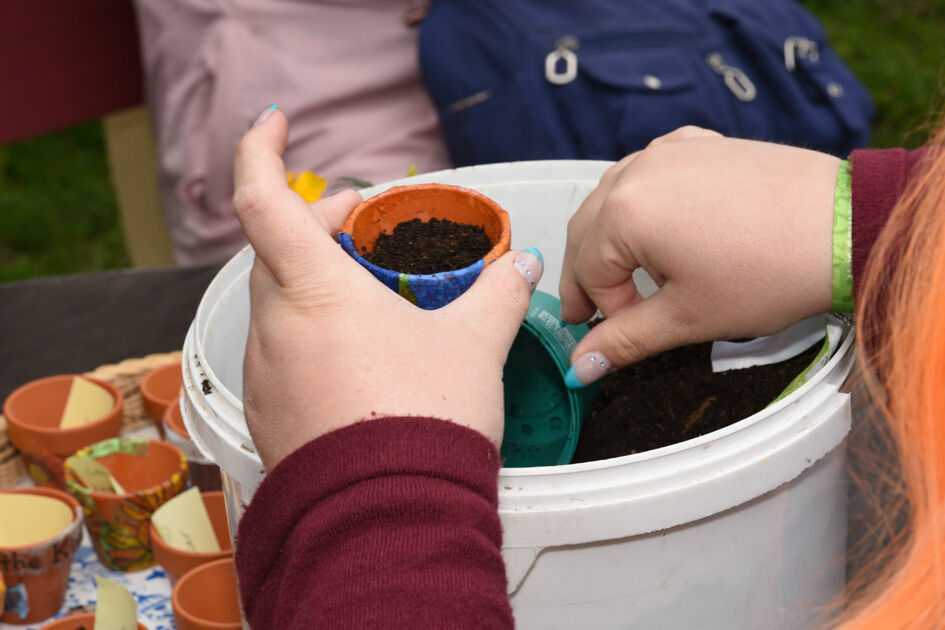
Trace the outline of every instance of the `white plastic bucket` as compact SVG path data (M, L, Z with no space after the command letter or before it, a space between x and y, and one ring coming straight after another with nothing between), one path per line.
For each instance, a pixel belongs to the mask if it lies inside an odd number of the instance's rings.
M843 443L851 422L849 395L838 391L853 363L851 330L831 359L798 390L759 413L712 434L660 449L614 459L563 466L502 470L498 484L510 598L519 628L817 628L825 605L841 594L845 578L846 492L843 470ZM201 303L184 345L184 420L199 449L221 466L232 530L264 475L241 413L242 362L249 321L248 277L253 255L248 248L235 256L212 281ZM421 175L367 190L367 196L399 183L437 181L475 188L492 197L511 214L513 248L539 247L546 261L543 289L555 293L563 255L567 220L597 183L608 162L550 161L479 166Z

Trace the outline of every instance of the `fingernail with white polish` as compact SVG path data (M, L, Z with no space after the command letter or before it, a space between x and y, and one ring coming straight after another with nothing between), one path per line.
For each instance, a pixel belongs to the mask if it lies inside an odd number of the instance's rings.
M611 371L611 363L604 355L599 352L589 352L579 357L571 366L565 377L565 384L567 388L572 389L583 387L598 380Z
M257 126L265 122L278 107L277 104L273 103L261 112L257 117L253 123L253 127Z
M515 259L514 264L515 269L525 278L530 292L534 292L541 277L543 272L543 257L539 250L532 248L528 248L521 251Z

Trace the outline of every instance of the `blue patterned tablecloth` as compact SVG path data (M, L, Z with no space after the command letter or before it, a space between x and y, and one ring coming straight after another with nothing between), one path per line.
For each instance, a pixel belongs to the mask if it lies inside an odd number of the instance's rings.
M92 613L97 597L96 575L122 584L132 592L137 602L138 620L151 630L175 630L171 598L171 586L164 570L158 564L149 569L127 573L112 571L101 564L95 553L86 529L83 524L83 539L74 559L70 572L68 589L62 609L54 617L32 625L16 625L0 623L0 630L33 630L41 627L53 619L63 617L79 608L88 607L88 611ZM150 425L129 434L157 438L157 432ZM19 485L30 485L29 479L24 479Z
M95 576L104 577L124 585L134 594L138 609L138 620L151 630L175 630L171 600L171 586L163 569L157 565L150 569L127 573L112 571L102 565L96 555L85 531L82 543L77 551L71 568L68 589L63 607L54 618L63 617L78 608L89 606L89 611L93 610L96 599L96 589ZM37 624L24 626L0 623L0 630L26 629L33 630L51 621L45 620Z

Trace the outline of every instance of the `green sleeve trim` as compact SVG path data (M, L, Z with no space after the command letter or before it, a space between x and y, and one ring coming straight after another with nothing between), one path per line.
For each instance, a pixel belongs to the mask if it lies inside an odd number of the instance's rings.
M842 161L838 172L834 203L832 258L832 312L854 312L852 265L852 217L851 170L849 161Z

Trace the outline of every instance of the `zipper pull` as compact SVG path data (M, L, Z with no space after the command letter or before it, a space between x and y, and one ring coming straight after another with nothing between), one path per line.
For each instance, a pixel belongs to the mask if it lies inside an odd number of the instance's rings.
M815 63L819 60L819 48L817 42L803 37L792 37L785 38L783 49L784 63L787 70L792 72L796 69L796 57L804 57Z
M560 38L555 44L555 49L545 57L545 77L551 83L557 85L564 85L573 81L577 75L577 56L574 51L580 48L580 41L575 37L570 35ZM561 60L565 63L562 71L557 70Z
M742 102L751 102L756 98L757 94L756 87L746 74L739 68L726 64L720 53L714 52L706 56L706 63L711 69L722 76L725 84L734 95Z

